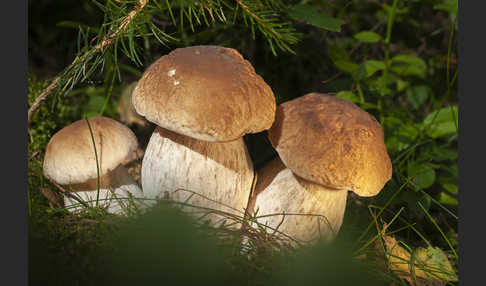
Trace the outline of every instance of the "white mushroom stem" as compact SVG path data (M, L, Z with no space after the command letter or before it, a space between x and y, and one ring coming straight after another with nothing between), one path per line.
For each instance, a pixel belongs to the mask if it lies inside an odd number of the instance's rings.
M346 205L347 191L331 189L305 180L295 175L277 158L258 172L259 179L256 186L255 192L249 204L249 210L253 213L257 212L257 222L270 227L267 232L276 234L283 233L302 243L312 243L319 239L328 241L334 238L341 226Z
M68 185L67 190L77 190L71 193L89 206L96 206L97 196L98 198L98 206L106 207L108 212L114 214L126 214L126 211L135 203L137 207L144 208L150 205L150 201L145 201L143 193L136 181L131 177L125 167L124 168L121 164L107 175L106 175L101 178L101 186L98 196L97 185L97 179L93 179L88 182L71 186L71 189ZM78 201L65 195L64 197L64 204L68 209L70 211L75 211L84 208Z
M157 127L152 135L145 152L142 164L141 176L143 189L146 197L162 199L169 198L175 201L210 209L222 211L243 217L248 201L254 174L252 162L244 142L242 138L228 142L210 142L198 140ZM183 209L196 215L209 219L212 224L218 224L224 221L224 216L212 213L208 215L208 210L184 205Z

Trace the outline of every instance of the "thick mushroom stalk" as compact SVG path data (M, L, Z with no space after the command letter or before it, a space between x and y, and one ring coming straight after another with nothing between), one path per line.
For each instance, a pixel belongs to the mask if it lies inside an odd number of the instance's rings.
M252 213L256 213L258 223L269 227L268 232L278 234L282 233L304 244L315 242L320 239L330 241L337 235L342 223L346 205L347 191L327 188L303 179L293 174L291 170L284 165L277 157L258 172L259 177L254 194L249 204L249 209Z
M107 209L108 213L119 214L125 214L133 202L138 208L144 208L150 205L150 201L143 200L144 194L138 184L130 175L124 165L120 165L108 174L100 178L101 181L99 194L98 196L97 179L93 179L86 183L68 186L69 189L75 191L71 193L89 206L100 206ZM64 200L64 205L71 211L75 211L83 208L78 201L65 195Z
M198 207L188 206L183 208L189 212L203 216L215 224L221 223L225 217L214 213L209 214L206 208L233 214L243 217L248 201L254 174L252 163L245 144L242 138L227 142L210 142L198 140L157 127L153 133L145 152L141 173L143 190L146 197L155 199L169 198L176 201Z

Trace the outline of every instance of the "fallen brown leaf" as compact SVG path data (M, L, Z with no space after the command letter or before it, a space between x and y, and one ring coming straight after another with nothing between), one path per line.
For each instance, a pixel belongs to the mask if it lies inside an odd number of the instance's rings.
M383 235L382 238L384 242L386 250L386 256L392 271L396 273L399 277L408 281L411 285L418 286L440 286L445 285L449 281L457 281L457 277L445 253L439 248L430 246L427 248L418 248L411 253L400 245L398 243L394 237Z

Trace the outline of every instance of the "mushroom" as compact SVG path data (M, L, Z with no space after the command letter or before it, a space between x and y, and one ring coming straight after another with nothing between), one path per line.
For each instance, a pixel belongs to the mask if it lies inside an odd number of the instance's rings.
M106 117L99 116L88 118L93 137L85 120L79 120L65 127L52 136L47 146L43 164L44 175L55 183L66 187L68 191L72 191L71 196L64 195L64 203L66 207L79 204L77 200L73 199L72 194L89 205L94 205L98 199L99 206L107 207L108 212L121 215L124 211L123 205L127 205L126 197L131 196L135 200L143 196L143 192L135 181L128 173L122 163L132 158L138 147L137 139L130 129L118 122ZM98 172L97 163L99 167L100 190L98 196ZM76 206L68 209L72 211L79 210L82 206ZM98 164L96 158L93 143L93 138L95 142Z
M334 238L341 226L346 205L347 191L351 190L360 196L367 197L377 195L392 175L392 165L384 143L384 137L380 124L368 113L352 103L332 96L318 93L311 93L279 105L277 109L275 122L268 132L268 137L281 158L269 163L258 172L259 179L249 204L249 211L257 212L257 221L290 236L303 243L310 243L320 239L329 241ZM268 216L279 213L284 215Z
M138 81L134 81L124 88L120 96L119 103L118 101L117 111L120 117L120 121L128 125L136 124L142 127L148 126L149 122L139 115L135 110L132 103L132 93Z
M205 208L243 216L247 205L254 175L253 165L243 138L243 134L259 132L270 128L274 120L276 104L272 90L254 70L250 63L244 59L236 50L217 46L195 46L177 49L157 60L144 73L133 92L133 104L137 112L148 120L158 125L151 137L146 149L142 164L142 188L148 198L167 198L197 206L184 209L195 214ZM210 214L206 211L207 219L214 224L225 220L216 214Z

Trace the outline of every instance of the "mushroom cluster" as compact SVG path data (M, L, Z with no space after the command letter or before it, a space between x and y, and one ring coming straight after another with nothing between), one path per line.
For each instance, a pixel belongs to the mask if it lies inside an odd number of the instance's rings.
M258 213L257 222L287 235L305 244L321 239L332 240L342 225L348 190L365 197L376 195L392 176L392 165L385 146L381 127L374 117L351 102L321 93L310 93L277 106L273 92L248 61L234 49L215 46L194 46L177 49L155 61L127 92L126 98L131 98L132 114L123 120L138 122L150 121L156 125L144 153L141 170L141 190L122 165L138 147L136 136L124 125L105 117L96 117L89 119L98 156L101 184L100 198L112 213L121 213L121 205L112 201L113 196L141 196L147 199L169 199L179 202L183 210L205 217L213 226L225 221L221 212L242 216L249 213ZM82 200L94 200L97 195L97 166L91 134L85 121L80 120L63 129L53 136L47 147L43 170L47 177L61 185L68 185ZM261 132L268 129L268 137L279 156L259 170L255 190L251 192L255 177L253 164L243 138L244 134ZM67 196L64 201L68 206L75 203Z
M138 140L129 128L114 120L106 117L100 116L89 118L89 127L85 119L79 120L65 127L52 136L47 146L43 166L44 175L54 182L65 187L70 192L70 196L65 195L64 200L65 207L73 206L69 210L73 211L81 208L78 201L72 198L74 196L86 204L106 207L108 212L118 214L123 214L128 203L127 197L134 201L143 197L143 193L137 183L128 173L123 164L132 159L138 147ZM98 177L100 190L98 195Z
M243 138L243 134L260 132L270 128L274 120L276 105L275 98L271 89L255 71L251 64L242 57L236 50L217 46L195 46L177 49L155 61L143 74L133 92L132 99L136 111L157 126L148 143L142 163L141 180L145 195L150 198L167 198L190 205L182 208L195 214L202 211L207 219L213 224L220 223L222 217L214 213L207 214L207 209L240 215L244 214L248 202L254 175L253 165Z
M369 197L377 194L392 176L392 165L385 146L381 127L374 117L351 102L320 93L311 93L279 105L277 109L275 122L268 132L270 140L280 157L266 165L258 172L259 180L249 204L250 211L257 211L259 223L265 224L286 234L304 243L315 241L319 239L330 240L336 235L341 226L346 205L347 191L351 190L360 196Z

